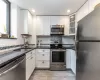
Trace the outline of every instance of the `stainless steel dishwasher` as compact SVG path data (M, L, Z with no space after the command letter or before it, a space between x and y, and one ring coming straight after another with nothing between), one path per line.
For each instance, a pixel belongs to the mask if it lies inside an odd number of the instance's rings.
M25 80L25 56L23 56L17 59L5 66L0 69L0 80Z

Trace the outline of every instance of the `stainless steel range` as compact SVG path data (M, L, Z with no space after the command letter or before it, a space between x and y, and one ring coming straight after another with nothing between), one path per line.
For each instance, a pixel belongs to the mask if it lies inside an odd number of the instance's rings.
M66 56L65 58L66 54L66 50L62 49L51 49L51 61L50 70L66 70Z
M51 62L50 66L50 70L66 70L66 49L63 49L62 42L62 36L58 35L52 35L51 38L51 46L50 44L51 50L51 54L50 58L51 56L50 61L51 59L50 64Z

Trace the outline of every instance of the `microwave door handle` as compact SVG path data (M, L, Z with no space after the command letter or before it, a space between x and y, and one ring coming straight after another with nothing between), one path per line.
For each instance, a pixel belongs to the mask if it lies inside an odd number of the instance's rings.
M24 58L23 60L18 62L14 65L8 69L4 71L1 73L0 74L1 77L3 75L14 69L21 63L26 59Z

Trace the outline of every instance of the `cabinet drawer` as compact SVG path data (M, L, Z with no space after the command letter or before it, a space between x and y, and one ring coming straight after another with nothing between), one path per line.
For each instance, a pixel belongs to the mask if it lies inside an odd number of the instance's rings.
M32 56L32 52L28 52L26 55L26 59L27 59Z
M39 68L50 68L50 61L36 61L36 67Z
M50 60L50 53L37 53L36 56L36 60Z
M37 49L37 53L46 52L50 52L50 49Z

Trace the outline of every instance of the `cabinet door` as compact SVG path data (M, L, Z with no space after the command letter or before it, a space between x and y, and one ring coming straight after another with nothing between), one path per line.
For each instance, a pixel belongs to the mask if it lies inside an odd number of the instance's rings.
M22 21L21 22L21 26L25 27L24 28L24 29L23 33L26 34L28 33L28 11L26 10L21 10L22 16L21 14Z
M83 18L88 14L89 14L89 4L88 6L89 2L88 0L77 13L76 16L76 20L77 22L81 20Z
M50 17L48 16L44 16L42 17L43 23L43 35L50 35Z
M89 12L93 11L96 5L100 3L100 0L89 0Z
M29 11L28 13L28 27L27 25L28 29L28 33L31 34L32 34L33 30L33 18L31 14L30 13Z
M32 63L32 69L34 72L35 66L35 56L36 58L35 54L35 50L32 51L33 53L32 57L33 55Z
M26 80L28 80L33 72L35 68L35 51L32 51L26 54Z
M48 16L37 16L37 26L36 24L37 28L37 35L50 35L50 17Z
M51 16L50 19L50 25L65 25L64 32L65 35L68 35L69 31L69 17L67 16Z
M67 49L66 52L66 67L67 69L71 69L71 53L70 49Z
M28 58L26 61L26 80L28 80L30 78L32 69L31 66L32 68L31 64L32 62L31 58Z
M37 16L36 19L36 35L43 35L43 24L42 20L40 16Z
M74 50L71 50L71 67L72 71L76 74L76 54Z
M67 49L66 52L66 68L68 69L72 69L72 70L76 75L76 55L75 51L71 49Z
M65 24L61 23L61 21L60 21L62 17L60 16L51 16L50 19L51 24L49 25L63 25Z

